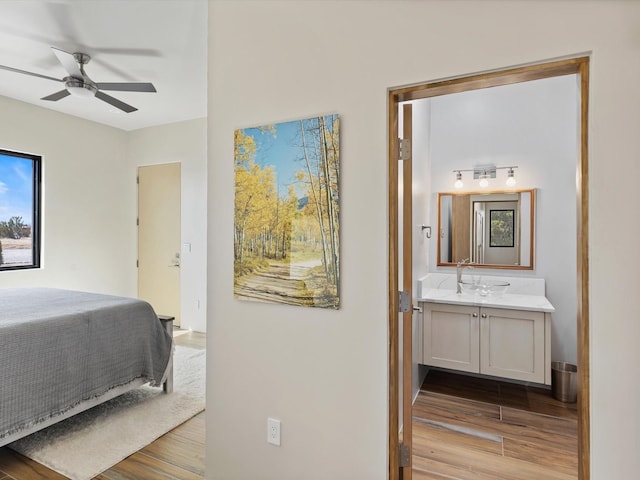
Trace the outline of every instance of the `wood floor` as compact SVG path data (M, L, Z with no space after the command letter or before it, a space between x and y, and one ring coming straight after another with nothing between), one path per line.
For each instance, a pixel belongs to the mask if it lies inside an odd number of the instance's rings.
M536 388L439 371L431 369L418 395L413 407L413 479L419 480L577 480L577 405L564 403L554 400L547 389Z
M202 412L149 445L93 479L96 480L198 480L204 478L205 420L205 412ZM67 478L15 452L7 447L2 447L0 451L0 480L66 480ZM206 336L200 333L175 330L174 337L176 344L192 348L205 349Z
M423 385L413 407L413 480L577 480L577 416L575 404L567 404L554 400L547 390L432 370ZM195 480L204 478L205 411L100 475L93 480ZM0 480L62 480L66 478L5 447L0 449ZM205 335L192 332L176 331L175 343L193 348L205 349Z

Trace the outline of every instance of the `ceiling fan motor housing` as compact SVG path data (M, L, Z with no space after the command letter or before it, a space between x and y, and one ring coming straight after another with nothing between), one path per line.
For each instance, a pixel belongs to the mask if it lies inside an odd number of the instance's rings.
M94 97L98 89L96 85L93 82L85 80L72 77L65 77L65 87L70 94L80 97Z

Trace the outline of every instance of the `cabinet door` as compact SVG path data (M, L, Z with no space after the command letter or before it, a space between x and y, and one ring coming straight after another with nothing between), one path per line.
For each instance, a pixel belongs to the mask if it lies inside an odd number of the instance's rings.
M545 383L545 320L543 312L536 312L489 308L480 308L480 373L539 383Z
M453 369L462 371L479 373L479 328L478 307L473 307L443 304L425 303L423 307L424 330L423 335L423 363L427 365Z

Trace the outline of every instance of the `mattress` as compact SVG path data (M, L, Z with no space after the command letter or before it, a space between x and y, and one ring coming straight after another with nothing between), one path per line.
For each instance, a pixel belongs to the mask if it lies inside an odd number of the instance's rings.
M132 382L142 380L156 386L162 385L170 361L173 342L149 303L138 299L67 290L43 288L0 288L0 445L2 438L61 415L84 401L89 401Z

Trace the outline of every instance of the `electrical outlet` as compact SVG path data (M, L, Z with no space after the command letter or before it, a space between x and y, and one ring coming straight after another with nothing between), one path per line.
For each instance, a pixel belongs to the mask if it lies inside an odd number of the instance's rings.
M281 445L281 424L280 420L275 419L271 418L267 418L267 442L274 445L279 446Z

